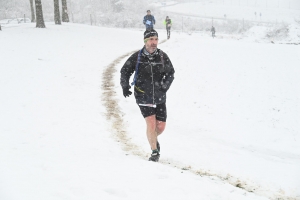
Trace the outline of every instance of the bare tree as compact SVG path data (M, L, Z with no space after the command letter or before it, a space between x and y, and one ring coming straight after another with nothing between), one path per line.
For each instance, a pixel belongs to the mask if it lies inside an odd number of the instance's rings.
M28 0L30 1L31 13L31 22L35 22L35 13L33 0Z
M59 0L54 0L54 18L55 24L61 25L60 11L59 8Z
M42 6L41 0L35 0L36 10L36 27L39 28L46 28L44 21L43 15Z
M62 21L65 22L69 22L69 19L67 7L67 0L61 0L62 4Z

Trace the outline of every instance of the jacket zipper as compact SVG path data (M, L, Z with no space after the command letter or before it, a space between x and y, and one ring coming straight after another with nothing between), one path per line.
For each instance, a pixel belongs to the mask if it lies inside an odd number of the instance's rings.
M155 104L154 101L154 95L155 97L154 92L154 85L153 74L151 61L150 63L149 61L151 68L152 81L153 89L153 106Z

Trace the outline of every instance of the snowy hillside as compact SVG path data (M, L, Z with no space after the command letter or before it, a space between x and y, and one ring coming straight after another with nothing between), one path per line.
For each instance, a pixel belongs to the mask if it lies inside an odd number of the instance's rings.
M173 1L168 2L164 2L164 6L159 8L165 12L176 13L191 16L205 17L219 19L232 19L241 20L243 19L248 21L267 22L277 23L282 22L293 23L295 18L299 18L300 6L299 1L293 0L288 1L282 0L275 1L265 0L260 1L238 0L215 0L207 1L204 0L200 1L175 2ZM153 4L158 6L162 6L159 4Z
M172 29L177 31L190 33L195 32L203 32L209 33L212 25L216 28L217 36L238 39L247 38L255 39L251 41L268 42L273 42L293 44L300 44L300 2L295 0L285 1L284 0L272 1L267 0L261 1L235 0L223 0L212 0L208 1L202 0L196 1L181 1L177 2L171 1L166 1L164 6L159 3L153 4L160 9L160 15L170 16L172 20L173 25Z
M0 200L81 199L234 199L300 199L300 139L299 102L300 98L299 81L299 46L265 43L255 43L245 40L213 39L207 35L199 33L188 34L182 33L171 33L171 39L167 41L165 30L158 30L162 43L158 46L169 55L176 70L174 82L168 94L168 118L166 131L159 139L162 147L160 164L147 161L150 151L146 140L145 123L132 97L124 99L119 84L119 71L126 58L131 52L141 48L143 44L143 32L139 30L132 30L94 27L69 23L58 26L47 22L47 29L36 29L34 24L25 24L13 27L5 27L0 33L1 54L0 77L0 178Z

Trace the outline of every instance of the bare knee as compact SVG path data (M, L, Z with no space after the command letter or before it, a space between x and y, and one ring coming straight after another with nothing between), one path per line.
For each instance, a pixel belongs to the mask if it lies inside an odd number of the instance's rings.
M158 135L160 134L165 130L166 122L158 121L157 119L156 124L156 131Z

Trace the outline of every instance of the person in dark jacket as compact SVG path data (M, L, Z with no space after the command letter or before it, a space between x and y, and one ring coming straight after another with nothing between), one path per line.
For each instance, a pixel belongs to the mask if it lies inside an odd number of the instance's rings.
M156 138L165 130L167 116L166 103L166 94L170 87L174 79L174 75L175 71L168 55L157 47L158 41L158 33L154 30L146 30L144 33L144 47L130 56L121 69L120 73L121 73L120 83L122 87L124 97L129 97L132 93L130 90L129 80L132 74L135 72L134 78L131 84L134 88L134 96L142 114L145 119L147 127L146 132L147 136L152 152L151 156L148 160L158 162L160 155L160 145Z
M146 30L152 30L154 28L155 20L154 16L152 14L151 16L151 11L149 10L147 10L147 15L144 16L143 23L146 27Z
M213 25L211 29L213 39L215 36L215 31L216 33L215 28Z
M167 16L165 20L165 22L167 33L167 38L170 39L170 28L171 30L172 23L171 19Z

